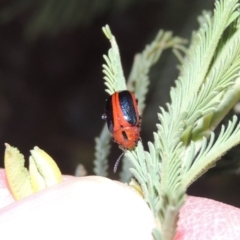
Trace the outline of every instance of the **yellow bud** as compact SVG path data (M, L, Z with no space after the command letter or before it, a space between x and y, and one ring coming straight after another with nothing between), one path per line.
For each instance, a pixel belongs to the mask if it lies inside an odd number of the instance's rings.
M57 165L53 159L44 151L37 147L33 147L35 148L29 152L31 152L30 161L30 165L29 169L33 186L34 191L38 191L44 188L45 184L45 187L49 187L61 182L62 182L62 175Z

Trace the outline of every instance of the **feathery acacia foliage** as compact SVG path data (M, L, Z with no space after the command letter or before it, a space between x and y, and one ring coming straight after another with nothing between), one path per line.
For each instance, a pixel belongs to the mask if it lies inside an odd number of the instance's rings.
M236 116L226 126L222 126L220 135L216 138L213 131L230 110L240 99L239 75L240 67L240 54L239 5L237 0L220 0L215 3L214 13L204 12L200 19L200 28L194 34L190 45L186 52L179 41L179 50L183 49L186 55L177 54L182 61L179 77L170 92L171 100L166 109L161 107L158 116L160 123L157 124L157 131L154 135L154 143L148 142L149 151L144 151L141 141L133 151L126 151L126 156L132 164L130 170L141 186L144 198L153 212L158 226L153 230L153 234L156 239L173 239L176 232L177 221L179 216L179 210L184 201L187 187L200 176L215 164L218 159L231 148L240 142L240 125ZM137 57L139 66L143 63L147 68L134 66L130 76L128 87L135 92L140 101L140 112L144 107L144 102L149 82L148 76L149 68L160 56L162 49L150 56L144 52ZM111 42L112 48L105 60L107 65L104 64L105 84L108 88L107 92L111 95L114 91L125 89L125 81L121 67L119 52L115 50L117 45L108 27L104 31ZM144 50L149 51L154 44L154 42ZM136 83L130 84L132 78ZM174 40L171 35L169 39ZM176 46L172 43L171 47ZM133 86L137 86L134 90Z

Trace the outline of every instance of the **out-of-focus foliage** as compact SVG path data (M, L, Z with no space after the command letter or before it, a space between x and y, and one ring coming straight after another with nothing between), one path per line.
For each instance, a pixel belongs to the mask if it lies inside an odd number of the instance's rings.
M36 38L42 34L54 35L62 31L68 31L72 30L80 25L85 25L91 23L95 18L100 16L108 12L112 12L121 11L137 3L142 3L147 1L145 0L116 0L114 1L108 0L39 0L19 0L15 1L11 1L1 10L0 15L0 22L5 23L10 21L14 19L18 16L24 13L28 13L30 15L27 21L26 32L27 36L31 38Z

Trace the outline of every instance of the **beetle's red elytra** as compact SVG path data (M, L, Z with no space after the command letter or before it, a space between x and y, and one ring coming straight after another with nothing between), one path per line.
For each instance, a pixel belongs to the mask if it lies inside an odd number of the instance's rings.
M140 122L141 118L139 112L137 104L137 100L134 94L129 91L126 90L122 91L116 92L109 97L106 101L105 110L105 114L103 114L102 118L107 120L108 129L112 133L113 139L116 143L122 147L122 148L130 150L135 148L137 144L140 139Z

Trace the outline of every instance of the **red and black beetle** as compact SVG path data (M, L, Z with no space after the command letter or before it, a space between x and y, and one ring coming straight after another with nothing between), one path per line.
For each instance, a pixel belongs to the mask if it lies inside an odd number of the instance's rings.
M113 139L116 143L120 145L122 148L130 150L135 148L140 138L140 118L137 104L137 100L134 94L129 91L125 90L123 91L116 92L109 97L106 101L105 110L105 114L103 114L102 118L107 120L108 129L112 133Z

